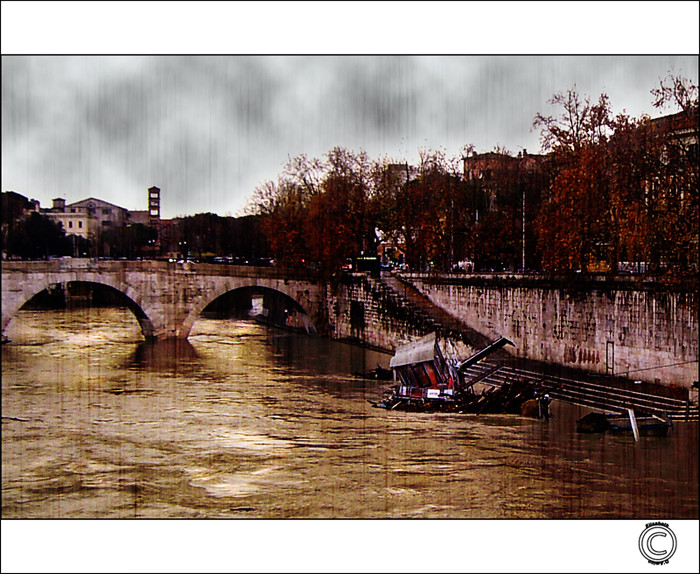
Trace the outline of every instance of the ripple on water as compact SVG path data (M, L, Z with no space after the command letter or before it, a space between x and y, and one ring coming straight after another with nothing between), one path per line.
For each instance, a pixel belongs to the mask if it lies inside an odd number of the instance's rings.
M227 474L201 477L190 479L189 484L194 487L204 489L208 495L215 497L240 497L247 496L254 493L260 489L260 485L256 484L254 478L244 472L237 474Z
M676 427L669 437L655 440L576 435L575 422L583 413L561 407L547 425L513 416L411 414L372 408L366 401L389 383L353 380L350 373L365 372L379 364L377 357L360 348L274 331L248 322L197 320L188 346L141 346L138 322L127 312L95 308L88 313L28 312L12 321L12 342L2 347L3 415L19 420L3 419L3 518L132 517L216 517L240 515L286 518L385 518L389 517L492 518L645 518L649 515L698 519L697 425Z
M223 429L219 429L209 433L209 438L219 444L219 448L237 448L255 451L267 451L273 449L287 448L293 445L288 441L264 435Z

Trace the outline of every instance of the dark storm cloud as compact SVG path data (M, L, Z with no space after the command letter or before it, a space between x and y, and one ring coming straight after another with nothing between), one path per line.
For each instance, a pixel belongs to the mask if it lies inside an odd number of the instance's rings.
M595 99L605 91L617 112L625 108L631 114L652 113L650 90L672 69L697 81L697 57L467 56L438 57L428 56L283 56L25 57L3 56L2 75L3 190L14 190L49 205L51 198L62 196L72 202L92 195L131 209L146 209L146 188L157 184L163 191L162 209L165 217L209 211L222 214L239 211L257 184L277 177L287 159L302 153L319 157L336 145L368 152L373 159L385 155L414 162L419 147L443 148L450 156L466 144L474 144L480 152L501 145L516 153L522 147L538 152L538 135L530 130L536 112L551 113L547 101L553 93L574 87Z
M334 92L337 109L333 110L338 118L344 118L357 126L356 132L360 137L364 136L371 140L377 136L388 138L405 136L407 132L415 129L415 123L418 119L416 102L423 97L421 83L416 81L418 65L413 58L376 57L368 66L368 60L357 58L340 59L334 66Z

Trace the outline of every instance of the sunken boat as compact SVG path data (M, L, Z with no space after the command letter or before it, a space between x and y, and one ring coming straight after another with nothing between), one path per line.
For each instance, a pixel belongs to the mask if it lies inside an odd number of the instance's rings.
M629 412L625 413L607 413L591 412L576 421L577 433L596 433L609 432L614 434L631 433L641 436L666 436L672 427L671 420L653 414Z
M506 385L497 391L478 394L474 391L474 385L478 380L468 380L464 371L506 345L515 345L508 338L501 336L486 347L464 360L445 357L438 343L438 335L434 332L418 340L398 348L390 361L390 367L396 384L391 388L389 396L378 402L372 403L375 407L397 410L433 412L437 411L478 413L483 412L506 412L517 404L517 412L520 413L520 406L527 400L537 398L530 387L519 389L516 384Z

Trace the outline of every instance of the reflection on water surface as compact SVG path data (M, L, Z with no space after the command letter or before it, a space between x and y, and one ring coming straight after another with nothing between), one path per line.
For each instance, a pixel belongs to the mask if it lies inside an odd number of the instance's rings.
M125 308L93 308L68 311L22 311L7 331L12 342L2 348L2 514L4 518L205 518L698 518L698 426L692 423L677 423L668 438L646 437L636 444L632 437L576 434L574 422L587 411L554 401L549 423L514 416L405 413L372 408L387 383L352 376L387 364L391 356L320 338L292 334L244 321L198 320L187 343L144 343L137 322Z

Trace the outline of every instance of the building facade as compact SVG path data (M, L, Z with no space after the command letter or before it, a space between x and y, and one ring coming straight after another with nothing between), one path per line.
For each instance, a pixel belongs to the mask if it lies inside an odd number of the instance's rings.
M104 230L123 227L128 220L128 210L102 200L94 198L90 198L66 205L64 198L54 198L52 207L41 211L46 216L61 223L66 234L79 236L87 240L99 240Z

